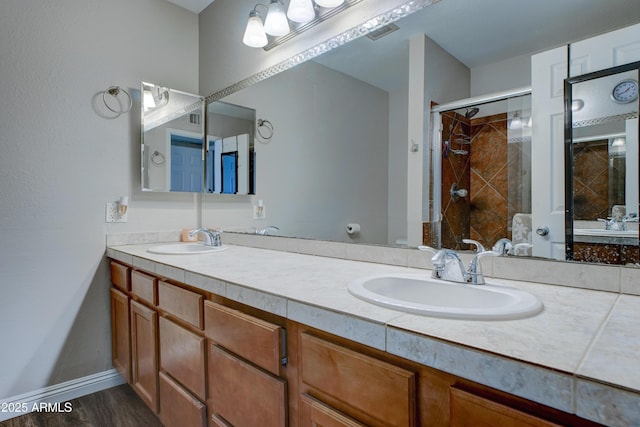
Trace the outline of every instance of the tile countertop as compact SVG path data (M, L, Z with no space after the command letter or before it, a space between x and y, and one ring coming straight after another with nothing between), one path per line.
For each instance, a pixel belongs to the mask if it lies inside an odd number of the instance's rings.
M540 297L545 306L543 312L531 318L506 321L477 321L444 319L403 313L364 302L349 294L346 287L350 281L363 276L393 273L425 273L419 269L230 245L226 251L196 255L158 255L145 251L151 244L109 246L106 256L162 276L179 281L417 362L608 425L640 425L640 296L490 278L492 282L525 290Z

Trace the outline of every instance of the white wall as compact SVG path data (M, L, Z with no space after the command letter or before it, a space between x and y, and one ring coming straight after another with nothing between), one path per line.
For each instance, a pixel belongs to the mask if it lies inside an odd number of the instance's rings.
M196 223L198 214L194 195L141 194L139 190L140 123L139 88L142 79L190 92L198 93L198 16L162 0L88 0L3 0L0 4L0 93L3 108L0 117L0 278L0 399L9 397L111 368L108 288L110 284L105 256L105 232L179 229ZM135 100L132 111L116 119L106 119L100 91L116 84L131 92ZM117 200L120 195L130 195L129 223L105 225L105 203Z
M267 219L255 221L248 215L237 216L225 228L246 228L252 223L260 229L268 225L279 226L281 235L347 241L387 244L387 183L389 122L389 98L386 92L339 72L313 62L307 62L227 97L224 101L256 109L257 118L268 119L274 126L274 136L268 144L256 143L257 169L257 193L254 199L264 200ZM218 206L206 204L203 214L203 224L211 224L220 220ZM359 235L351 237L344 231L348 222L357 222L363 228Z
M502 61L472 68L470 73L471 97L499 92L531 85L531 54L525 54Z

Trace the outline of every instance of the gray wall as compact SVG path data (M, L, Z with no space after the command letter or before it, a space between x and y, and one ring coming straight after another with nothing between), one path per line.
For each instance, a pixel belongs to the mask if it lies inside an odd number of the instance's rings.
M387 244L387 184L389 121L389 96L386 92L314 62L307 62L252 86L228 97L224 101L254 108L258 118L268 119L274 126L274 136L268 144L256 143L257 167L257 198L264 201L267 217L265 221L254 222L259 229L269 224L279 226L280 235ZM353 238L347 235L345 228L348 222L361 223L362 232ZM203 222L208 225L220 217L214 206L203 213ZM247 227L251 219L237 217L235 227Z
M140 193L139 162L140 125L139 88L142 79L191 92L198 93L198 16L161 0L55 0L2 0L0 6L0 97L3 106L0 116L0 284L0 399L110 369L109 275L104 257L106 232L179 229L197 222L197 205L193 195L152 195ZM101 92L111 85L119 85L132 93L135 102L132 111L115 119L103 118L108 112L102 103ZM129 223L105 225L105 203L116 201L122 195L130 195Z

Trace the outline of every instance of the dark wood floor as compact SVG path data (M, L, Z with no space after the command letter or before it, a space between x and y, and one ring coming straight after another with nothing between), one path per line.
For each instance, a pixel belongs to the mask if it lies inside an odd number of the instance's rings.
M118 427L161 427L162 425L157 416L149 409L127 384L71 400L72 410L67 413L58 413L36 412L8 420L0 423L0 427Z

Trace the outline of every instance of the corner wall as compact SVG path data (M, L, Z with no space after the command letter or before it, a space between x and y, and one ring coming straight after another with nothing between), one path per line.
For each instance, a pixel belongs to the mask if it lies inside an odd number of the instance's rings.
M0 399L111 369L109 294L110 280L104 255L106 232L172 230L198 223L197 201L193 195L168 195L140 193L140 114L139 89L142 79L191 92L198 93L198 16L162 0L57 1L35 0L3 0L0 4L0 96L3 105L0 117L0 268ZM102 91L115 84L132 93L133 107L130 112L114 119L102 102ZM116 201L121 194L130 196L129 223L105 225L105 203Z

